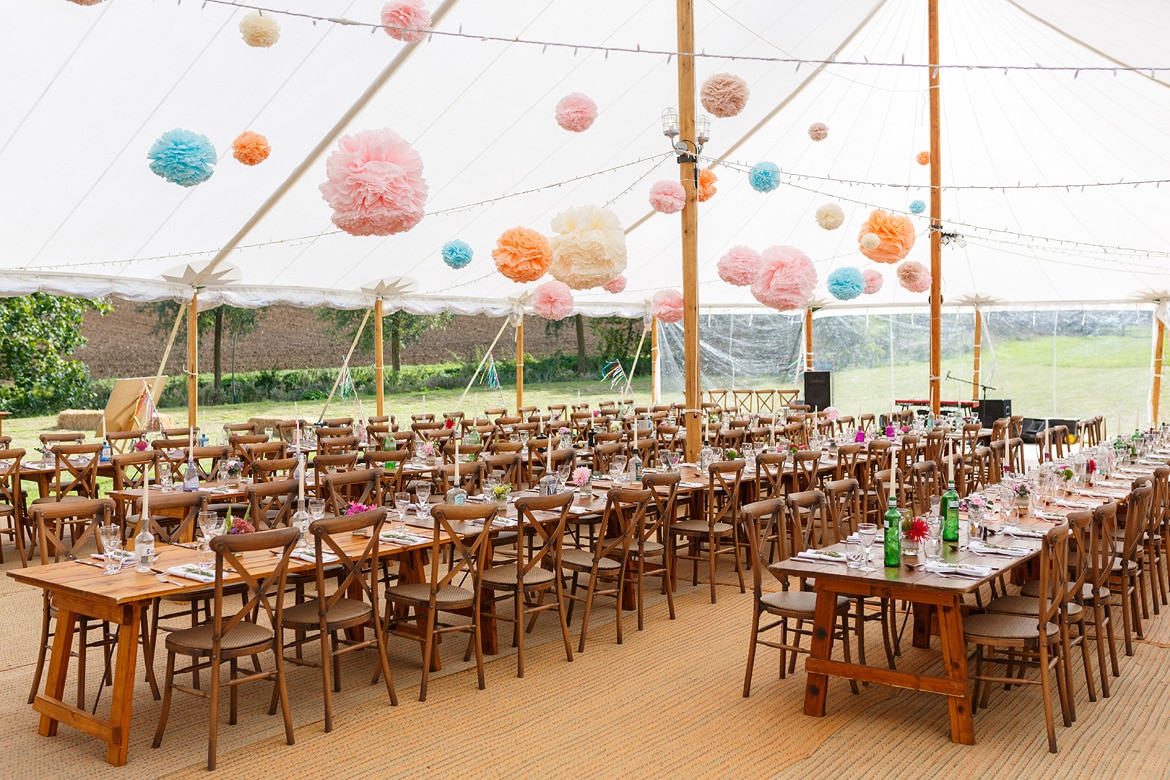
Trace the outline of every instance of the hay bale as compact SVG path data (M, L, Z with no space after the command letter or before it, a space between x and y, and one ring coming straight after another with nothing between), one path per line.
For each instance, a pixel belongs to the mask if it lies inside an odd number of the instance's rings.
M57 417L57 428L63 430L95 431L99 429L104 410L81 410L71 409L60 412Z

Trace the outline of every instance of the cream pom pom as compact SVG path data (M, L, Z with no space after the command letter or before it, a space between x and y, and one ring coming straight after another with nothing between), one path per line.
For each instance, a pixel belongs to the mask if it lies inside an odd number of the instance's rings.
M860 237L860 246L865 250L872 251L877 249L881 243L880 237L874 233L866 233Z
M239 28L245 43L251 47L268 48L278 42L280 34L280 27L277 21L270 16L263 16L258 11L247 15L240 21Z
M588 205L568 209L552 219L552 230L559 235L550 238L553 260L548 272L555 278L578 290L601 286L625 270L627 263L625 235L618 218L612 211L598 206Z
M735 75L727 73L716 73L706 79L701 87L700 98L703 107L714 116L718 118L729 118L738 115L744 108L750 93L748 86L743 79Z
M826 230L834 230L840 227L844 221L844 213L842 208L836 203L828 203L819 207L816 212L815 216L817 224L822 228Z

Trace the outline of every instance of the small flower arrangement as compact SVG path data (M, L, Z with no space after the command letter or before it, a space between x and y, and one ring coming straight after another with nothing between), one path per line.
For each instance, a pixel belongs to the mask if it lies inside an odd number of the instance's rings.
M229 477L237 478L243 473L244 465L241 460L234 458L227 460L226 467L226 472Z
M1066 482L1071 481L1074 477L1074 472L1072 468L1066 467L1057 472L1060 477Z
M1097 470L1097 464L1095 459L1089 459L1086 464L1086 473L1090 475L1095 473Z
M561 427L557 429L558 436L564 436L570 434L571 430L567 427Z
M506 501L511 493L512 487L510 483L501 483L490 487L490 493L494 500L498 501Z
M742 457L738 451L734 449L729 448L724 451L724 456L726 460L736 460Z
M836 407L830 406L824 410L824 418L831 422L836 422L839 420L840 412Z
M1029 484L1025 481L1021 480L1011 485L1017 499L1027 499L1030 494Z
M149 445L145 438L140 438L135 441L133 446L135 450L141 452L147 450L149 447Z
M901 524L901 529L903 536L913 542L920 542L926 539L929 535L929 524L919 516L912 519L903 520Z
M799 446L795 443L789 443L787 450L790 455L795 455L800 450Z
M578 487L583 487L589 483L592 473L590 469L586 467L577 467L572 474L572 480L574 485Z
M455 420L450 417L446 417L444 423L444 428L448 430L455 428Z
M226 519L226 524L229 534L237 534L254 533L256 530L255 526L249 522L248 518L249 512L245 512L244 516L237 518L233 518L229 508Z
M990 506L987 500L981 496L976 494L972 494L964 498L960 499L958 506L960 511L966 512L973 508L984 510L988 509Z
M367 505L354 501L349 501L344 510L344 515L353 515L368 511L377 508L373 505Z
M426 457L430 458L435 456L435 447L433 443L428 441L422 447L422 454Z

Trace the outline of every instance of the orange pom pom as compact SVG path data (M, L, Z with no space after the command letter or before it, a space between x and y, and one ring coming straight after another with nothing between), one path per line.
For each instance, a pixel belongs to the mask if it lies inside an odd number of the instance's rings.
M925 166L930 164L931 155L929 151L922 151L918 153L916 159L918 164Z
M711 169L701 169L699 176L699 185L698 200L702 202L706 201L716 194L716 188L717 176Z
M504 232L498 239L497 246L492 252L492 256L498 270L507 278L520 283L535 281L546 273L552 262L552 252L548 240L541 234L534 230L523 227L515 227Z
M266 139L263 135L250 131L245 131L234 140L232 145L234 158L245 165L254 166L266 160L270 153L270 146Z
M895 215L883 210L874 210L861 228L859 234L860 252L868 258L876 262L892 264L904 259L915 243L915 232L913 223L908 216ZM871 247L872 241L861 240L868 234L874 234L879 240L879 244Z

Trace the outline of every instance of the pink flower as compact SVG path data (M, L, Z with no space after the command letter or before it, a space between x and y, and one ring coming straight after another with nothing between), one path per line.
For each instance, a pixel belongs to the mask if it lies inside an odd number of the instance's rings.
M147 450L149 446L147 442L143 439L138 439L134 444L134 449L141 452Z
M345 515L353 515L374 509L374 505L366 505L351 500L346 507L345 511Z
M572 476L573 484L578 487L582 487L589 483L592 474L590 469L586 467L578 467L573 472Z

